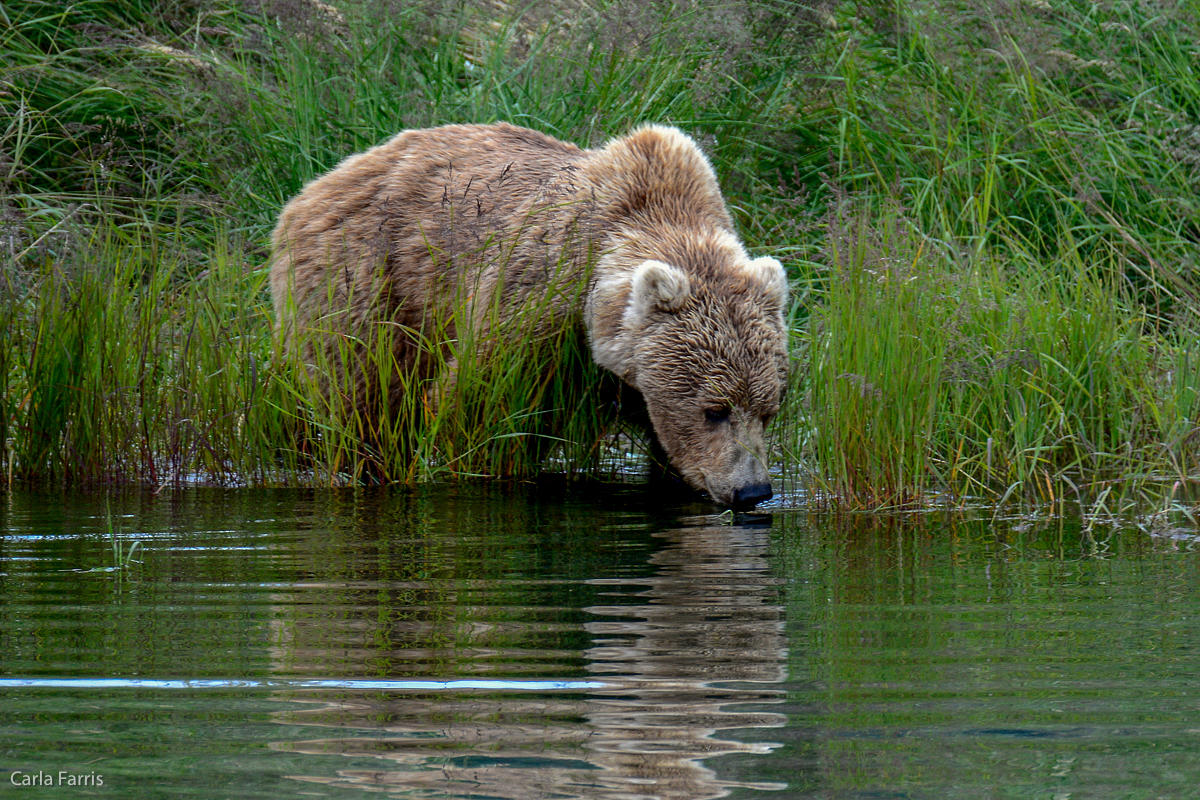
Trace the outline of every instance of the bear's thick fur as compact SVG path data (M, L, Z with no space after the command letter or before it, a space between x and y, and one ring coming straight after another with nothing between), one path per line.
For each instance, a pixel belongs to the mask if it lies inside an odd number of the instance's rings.
M763 428L778 411L786 384L786 276L775 258L749 258L737 236L710 165L693 140L674 128L648 124L595 150L583 150L531 130L498 123L411 130L345 161L308 185L285 206L273 236L271 283L278 325L285 342L293 342L295 326L323 329L352 339L376 322L415 334L396 338L396 360L409 369L431 369L429 358L419 365L416 336L456 335L445 329L453 302L468 308L465 318L481 348L491 337L479 335L515 320L520 329L500 335L526 338L565 320L585 327L595 361L642 394L659 444L687 483L725 505L745 508L772 497ZM435 378L445 397L456 367L452 360ZM521 314L530 307L538 309L534 319ZM356 375L360 386L372 376Z

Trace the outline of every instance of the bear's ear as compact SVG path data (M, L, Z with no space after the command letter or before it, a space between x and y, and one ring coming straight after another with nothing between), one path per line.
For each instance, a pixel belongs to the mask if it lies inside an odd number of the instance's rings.
M632 277L630 310L639 318L644 319L653 310L673 312L681 308L690 295L690 282L688 276L678 268L657 260L647 260L636 269Z
M744 270L753 276L755 280L766 288L771 299L777 303L780 309L786 308L788 292L786 273L781 263L772 257L761 257L748 261Z

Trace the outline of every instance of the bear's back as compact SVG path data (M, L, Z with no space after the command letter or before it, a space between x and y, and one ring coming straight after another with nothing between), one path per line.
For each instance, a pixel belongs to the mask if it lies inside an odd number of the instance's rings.
M416 210L462 205L487 193L493 206L501 189L508 200L503 206L518 205L540 185L545 185L563 168L587 156L582 149L540 133L505 123L486 125L451 125L430 129L406 130L381 144L343 160L336 167L306 184L302 191L285 206L276 230L277 247L284 235L293 239L338 228L343 235L369 235L370 230L346 230L358 224L378 223L380 216L399 209L411 213Z

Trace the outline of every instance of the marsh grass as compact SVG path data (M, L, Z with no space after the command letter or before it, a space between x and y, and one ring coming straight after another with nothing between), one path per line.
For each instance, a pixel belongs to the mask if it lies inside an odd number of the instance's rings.
M559 297L552 291L503 310L495 305L481 311L461 296L444 303L434 301L440 312L428 315L437 322L426 331L411 330L384 319L351 334L335 319L323 316L296 332L295 346L281 356L293 374L297 407L302 409L294 435L323 481L413 482L458 477L534 477L553 459L557 470L569 475L598 474L605 440L621 430L612 400L614 380L599 374L575 318L552 321L562 308L576 308L584 283L572 281Z
M1015 250L1002 260L987 252L965 258L921 234L902 208L881 215L842 207L830 220L828 288L807 329L802 383L807 387L807 406L798 412L807 418L819 480L827 492L849 504L871 508L929 503L936 496L957 501L1063 503L1111 515L1156 502L1192 481L1197 469L1195 416L1200 392L1192 343L1159 336L1111 270L1090 268L1077 256L1054 264Z
M181 280L178 257L194 252L93 220L79 226L90 235L61 258L48 259L11 281L6 291L3 401L7 428L3 467L8 480L80 485L136 482L159 486L199 481L228 485L293 483L406 482L465 476L533 476L552 455L559 471L576 474L597 468L603 438L618 429L605 392L612 388L591 362L586 346L575 327L557 324L537 338L521 334L522 348L496 346L494 358L476 361L481 343L468 336L455 339L451 323L420 340L416 358L431 363L434 375L453 360L459 378L442 397L435 382L404 369L396 358L393 337L413 334L382 323L356 336L318 326L303 333L333 345L308 348L315 356L307 363L279 349L265 296L266 272L249 268L243 255L219 247L202 274ZM493 334L500 343L526 324L519 315ZM374 381L363 398L350 362ZM533 303L521 314L542 320L546 310ZM460 306L450 320L462 326L471 309Z
M1002 15L990 3L919 3L901 13L891 34L880 37L870 25L871 17L845 19L834 37L836 78L826 100L837 112L838 127L829 140L836 158L825 172L843 189L899 197L925 234L971 248L1032 253L1050 261L1068 261L1075 256L1122 279L1152 313L1168 313L1180 299L1195 303L1195 246L1200 230L1195 195L1198 177L1194 132L1200 87L1187 78L1197 61L1197 19L1185 3L1168 10L1149 3L1063 3L1054 9L1013 2Z
M822 305L814 310L809 329L813 332L806 379L814 423L816 456L825 469L829 492L852 503L869 506L904 504L923 496L930 480L925 443L931 436L945 341L928 335L928 319L937 317L943 300L931 288L921 243L908 236L893 216L882 231L868 229L865 217L835 220L831 225L830 255L835 271Z
M9 425L4 467L9 479L78 484L116 482L177 483L199 477L227 484L262 480L275 470L269 454L281 439L283 419L276 409L281 388L267 366L272 360L269 320L261 300L262 278L246 271L240 259L223 247L210 254L208 269L193 279L180 281L178 258L191 249L106 223L101 210L95 219L82 221L68 252L48 257L7 276L4 313L9 323L4 355L6 380L4 397Z
M753 2L718 3L566 1L522 8L479 3L291 0L55 4L25 0L0 7L0 259L0 434L5 480L77 485L102 482L333 483L599 471L615 430L613 380L599 373L570 319L534 337L483 342L462 331L463 304L419 341L420 358L459 367L452 386L419 379L394 357L395 337L417 335L382 324L348 337L310 330L333 344L306 361L282 350L273 336L265 269L267 235L283 203L313 177L406 127L504 119L590 146L646 120L681 125L707 148L750 249L783 257L794 279L792 321L797 365L787 407L773 428L788 471L838 503L867 507L963 502L1071 504L1097 517L1150 509L1157 519L1190 520L1200 466L1197 259L1200 237L1199 50L1195 5L1136 2L990 3L962 0L901 4ZM346 366L363 360L376 385L357 387ZM359 392L393 401L363 412Z

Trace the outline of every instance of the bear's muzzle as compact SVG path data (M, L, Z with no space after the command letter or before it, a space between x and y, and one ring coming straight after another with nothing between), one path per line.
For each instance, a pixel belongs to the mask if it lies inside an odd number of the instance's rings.
M731 506L734 510L749 509L761 502L765 502L773 497L773 490L770 482L761 482L739 487L734 491Z

